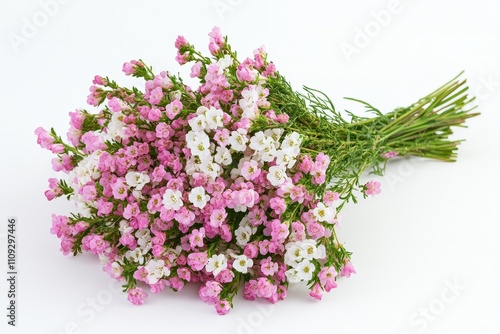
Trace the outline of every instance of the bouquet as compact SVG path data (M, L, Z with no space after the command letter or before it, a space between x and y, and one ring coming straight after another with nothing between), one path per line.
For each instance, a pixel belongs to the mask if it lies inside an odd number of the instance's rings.
M240 61L217 26L209 34L209 56L203 55L181 35L175 42L178 64L191 64L191 77L199 79L199 86L191 89L180 76L165 72L156 73L140 59L123 64L123 73L145 80L144 89L123 87L107 77L95 76L87 102L98 110L94 113L80 108L70 113L70 127L66 142L53 130L35 129L39 144L56 155L52 162L53 170L67 174L62 179L50 178L46 198L65 197L76 204L75 212L68 215L53 215L51 232L61 239L61 251L66 255L90 252L100 257L105 272L121 282L130 302L141 306L149 293L160 293L166 286L178 292L188 283L199 283L199 297L224 315L232 308L234 297L241 288L245 299L264 298L273 303L286 297L290 285L305 282L311 297L320 300L323 294L337 287L337 279L355 273L350 253L338 239L336 232L344 204L381 193L378 181L363 183L359 179L366 170L382 176L388 159L398 156L417 156L448 161L455 161L458 142L449 139L453 126L462 126L465 120L474 116L464 80L456 78L410 106L383 113L368 103L357 100L373 115L366 117L336 110L331 100L318 90L306 87L300 92L295 91L269 60L263 47L256 49L253 56Z

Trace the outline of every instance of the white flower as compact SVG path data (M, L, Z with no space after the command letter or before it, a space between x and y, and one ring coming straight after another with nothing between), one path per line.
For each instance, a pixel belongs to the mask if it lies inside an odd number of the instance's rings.
M232 162L232 157L230 151L226 147L222 147L218 146L216 149L216 153L214 157L214 160L219 164L221 164L227 166L231 164Z
M297 272L297 276L302 280L308 281L312 279L313 271L314 273L315 268L314 264L307 260L304 260L298 264L295 268Z
M106 139L110 140L114 140L121 139L125 136L125 131L126 127L124 123L123 124L123 119L125 116L120 112L117 112L113 113L110 121L108 122L107 127L107 134Z
M233 267L235 270L244 274L248 272L248 268L253 266L253 260L249 258L245 255L239 255L237 256L233 255L234 258Z
M335 213L333 208L325 206L323 202L319 202L316 207L313 211L313 214L315 218L318 222L325 222L329 223L333 222Z
M221 169L220 165L209 160L204 160L199 166L200 171L210 178L214 179L218 178L217 177L221 171Z
M282 149L287 148L292 148L295 150L299 150L300 145L302 141L300 137L300 134L296 132L292 132L288 134L287 134L283 140L281 147Z
M167 189L164 194L162 202L166 209L172 209L176 211L180 209L183 205L182 197L182 193L181 192L177 190Z
M253 233L252 234L252 229L250 226L246 225L240 225L235 231L236 240L238 245L242 247L244 247L249 241Z
M296 267L297 263L302 260L305 256L305 250L300 246L300 242L293 242L287 244L287 250L285 254L285 263L290 266L292 267Z
M315 254L313 256L314 259L322 259L326 258L326 249L324 245L319 245L316 250Z
M192 155L200 157L201 159L205 159L209 157L210 155L210 144L209 142L204 140L199 137L197 137L194 141L189 144L188 147L190 148L191 152Z
M256 133L250 139L250 143L249 147L253 149L255 151L259 151L263 150L266 146L272 143L272 139L264 134L264 132L260 131Z
M236 131L232 131L230 136L229 139L229 145L230 143L232 149L236 151L245 151L246 149L246 144L248 141L248 139L246 135L246 130L245 130L241 128Z
M241 92L242 99L239 100L239 104L242 110L243 110L242 117L250 119L255 119L258 109L257 102L259 99L259 95L257 89L256 91L254 87L250 86L246 88Z
M307 239L303 241L302 240L301 247L304 250L303 255L304 253L304 258L308 260L312 260L316 254L317 249L316 245L316 241L315 241L311 239Z
M267 162L271 162L276 156L276 147L274 144L274 142L269 142L262 150L258 152L260 156L262 161Z
M142 190L145 184L149 183L150 182L150 178L147 173L143 172L130 171L125 175L126 182L130 187L134 187L138 190Z
M206 113L205 115L208 128L214 130L218 128L223 127L223 123L222 120L223 114L222 110L217 109L213 107L211 107Z
M273 129L269 129L265 130L264 134L269 137L274 141L274 143L278 144L280 142L278 142L282 135L284 131L283 129L279 128L275 128Z
M208 108L204 106L201 106L197 108L196 113L197 115L201 115L205 116L208 110L209 110Z
M190 192L188 197L190 202L196 207L202 210L210 199L210 196L205 193L205 189L203 187L199 186L194 188L190 191Z
M281 149L277 151L276 152L276 164L285 166L287 168L291 168L295 165L296 161L296 156L297 156L294 151L293 148L284 148L286 149Z
M139 264L143 263L144 257L142 250L138 247L133 250L130 250L125 253L125 256L129 261L139 263Z
M219 59L218 63L217 61L218 66L222 69L225 69L229 67L233 64L234 60L233 59L230 55L225 55L223 58Z
M154 261L156 260L150 260L146 266L145 267L146 273L147 271L148 284L156 284L159 280L165 276L166 276L170 275L170 271L165 265L164 261L162 260Z
M284 183L287 177L287 175L283 166L273 166L269 168L269 171L266 177L269 182L274 186L277 187Z
M293 268L286 271L285 274L289 283L298 283L302 280L301 279L298 275L298 272L294 269Z
M207 272L213 272L214 277L218 275L221 271L227 268L227 260L226 256L222 254L216 255L215 254L210 258L208 260L205 268Z
M143 229L145 230L138 230L135 234L137 241L138 246L141 248L143 254L146 254L152 247L152 240L151 235L148 229Z
M114 278L116 278L120 277L123 272L123 267L116 261L111 264L111 268L113 275Z
M204 131L207 127L207 121L204 115L199 115L189 120L188 122L190 126L193 131Z

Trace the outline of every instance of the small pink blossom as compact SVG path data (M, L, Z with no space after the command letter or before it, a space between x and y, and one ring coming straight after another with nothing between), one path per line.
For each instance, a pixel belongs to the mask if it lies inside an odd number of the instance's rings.
M128 290L128 298L127 298L132 304L137 305L143 305L148 295L142 288L136 287L138 288L133 288Z
M377 181L373 180L371 181L370 181L364 185L365 191L364 189L365 194L370 196L374 196L381 193L381 191L380 186L381 188L381 183Z
M215 304L215 308L218 314L220 315L224 315L228 313L231 308L231 306L229 302L225 299L224 300L220 300Z

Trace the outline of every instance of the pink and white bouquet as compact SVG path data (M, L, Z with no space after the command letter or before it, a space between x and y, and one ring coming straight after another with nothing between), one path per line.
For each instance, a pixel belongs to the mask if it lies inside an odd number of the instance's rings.
M337 287L337 278L355 273L350 254L335 235L343 206L360 194L364 197L380 194L380 182L361 183L360 178L365 169L381 175L389 158L413 155L451 161L455 159L458 142L448 140L452 126L460 126L472 115L465 81L453 80L410 106L386 114L359 100L375 117L364 117L337 111L328 97L316 90L304 86L303 93L295 91L269 60L263 47L256 49L251 57L240 61L217 27L210 32L209 56L202 55L182 36L176 39L177 61L182 65L191 64L191 77L199 79L199 86L191 89L180 76L165 72L155 73L140 59L123 64L124 74L145 79L144 90L122 87L107 77L95 76L87 102L98 110L94 112L79 109L70 113L70 128L67 134L68 144L53 130L35 129L39 144L57 155L52 161L53 170L67 174L63 179L49 178L48 200L63 196L76 204L76 211L68 215L53 215L51 232L61 239L61 250L64 255L91 252L99 257L107 273L122 283L130 301L137 305L143 304L149 292L160 293L166 286L178 292L188 283L199 283L199 297L222 314L227 313L238 290L242 288L245 299L264 298L273 303L286 297L290 285L306 281L312 298L321 299L323 294Z

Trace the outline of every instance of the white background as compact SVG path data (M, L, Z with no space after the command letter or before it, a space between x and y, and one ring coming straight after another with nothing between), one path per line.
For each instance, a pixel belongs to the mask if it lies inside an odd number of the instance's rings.
M252 0L160 1L61 1L48 17L39 1L0 1L1 87L1 214L1 268L6 268L5 236L7 216L18 216L19 271L18 328L6 326L6 281L2 278L0 286L1 333L131 333L135 332L272 333L330 332L374 334L453 333L500 334L500 260L499 195L500 55L500 2L491 0L465 1L402 0L390 16L380 14L389 7L389 1L278 1ZM169 292L151 296L145 305L134 308L121 292L117 293L93 256L65 257L59 253L58 239L49 233L52 213L67 214L72 206L63 200L47 202L43 194L49 177L54 177L48 152L36 147L35 127L55 128L63 136L68 128L68 112L86 106L87 92L94 74L107 75L121 83L135 82L121 73L122 62L141 58L157 70L188 71L175 63L174 39L181 34L203 51L207 50L209 32L214 25L219 25L243 58L263 43L280 71L298 88L305 84L325 91L340 108L362 109L342 100L346 96L364 99L385 111L414 102L464 70L482 116L468 122L469 128L457 131L456 138L467 138L459 150L459 161L453 164L413 159L390 163L381 195L348 207L340 234L348 249L354 252L353 261L358 273L350 279L339 280L339 287L319 302L313 301L304 290L291 291L288 299L275 305L246 301L239 297L229 315L222 317L198 299L195 287L176 294ZM357 50L351 56L341 51L348 44ZM39 25L35 30L28 30L26 21ZM25 38L19 46L12 43L11 38ZM363 39L362 30L371 35Z

